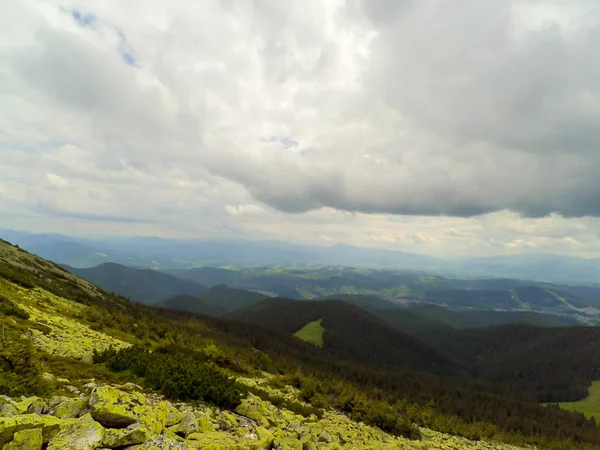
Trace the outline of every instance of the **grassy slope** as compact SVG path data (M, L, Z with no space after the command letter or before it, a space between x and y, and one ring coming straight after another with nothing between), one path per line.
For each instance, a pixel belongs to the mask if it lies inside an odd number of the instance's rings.
M290 337L287 343L285 335L250 325L241 329L237 324L222 320L205 321L188 314L175 315L170 312L155 312L150 308L134 304L102 292L90 284L76 278L50 263L21 252L13 247L5 248L4 242L0 242L0 254L4 255L8 252L11 264L0 264L2 268L25 261L20 268L26 282L35 282L46 287L26 288L5 280L0 287L0 293L8 295L32 314L32 319L28 321L0 316L9 337L15 332L20 334L29 327L40 332L32 334L45 337L36 342L42 352L53 349L44 343L53 336L60 337L56 341L69 340L66 350L76 352L60 360L45 354L43 356L45 367L54 373L71 378L68 372L63 374L62 369L69 370L74 377L99 378L97 366L76 360L90 354L86 344L91 344L93 349L101 339L106 339L106 344L115 343L114 337L123 345L143 339L153 346L179 342L198 349L211 342L217 342L228 360L251 365L246 368L255 370L261 366L249 358L256 356L257 360L264 361L260 348L264 346L263 340L272 335L271 345L286 344L285 350L295 356L302 356L308 361L315 359L321 350ZM423 442L423 448L438 448L444 441L443 436L439 442L431 443ZM239 329L237 336L219 329L218 325ZM459 440L457 448L471 448L466 442ZM252 341L241 341L240 335L251 335ZM243 348L248 351L239 358L238 350ZM58 296L56 292L65 292L64 297ZM565 420L570 418L568 413L563 412ZM333 363L332 358L327 358L326 363Z
M294 334L294 336L307 342L309 342L321 347L323 346L323 337L325 330L322 324L322 319L308 323Z
M600 423L600 381L594 381L589 389L589 395L585 398L576 402L569 402L559 403L560 407L567 410L580 412L586 415L587 417L595 419L597 423Z

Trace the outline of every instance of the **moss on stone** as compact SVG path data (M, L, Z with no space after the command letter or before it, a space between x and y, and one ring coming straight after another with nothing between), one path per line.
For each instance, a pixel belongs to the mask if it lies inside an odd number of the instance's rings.
M68 398L57 406L54 412L55 416L61 419L73 418L77 418L86 407L86 402L79 398Z
M135 424L125 429L106 429L102 441L103 446L111 448L119 447L143 443L151 438L152 434L147 428L139 424Z
M15 433L12 441L4 446L2 450L41 450L43 443L42 429L38 428L33 429L23 430Z
M105 430L101 425L93 420L90 414L87 414L76 420L66 420L60 431L51 439L48 446L48 450L90 450L98 448L102 442Z

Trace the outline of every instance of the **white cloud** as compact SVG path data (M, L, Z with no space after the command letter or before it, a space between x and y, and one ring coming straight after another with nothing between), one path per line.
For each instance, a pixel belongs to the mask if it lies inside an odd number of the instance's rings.
M596 169L600 163L600 81L593 75L600 66L596 45L600 19L596 2L462 0L457 2L362 0L292 3L269 0L185 2L148 1L98 2L79 0L22 1L0 3L0 181L3 187L3 226L70 232L82 230L179 236L245 234L320 243L338 241L433 253L493 253L507 250L563 251L589 255L599 251L597 218L600 214Z

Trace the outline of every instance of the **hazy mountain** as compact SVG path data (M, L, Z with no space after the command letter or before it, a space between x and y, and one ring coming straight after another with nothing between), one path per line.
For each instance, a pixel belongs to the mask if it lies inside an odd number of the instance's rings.
M65 266L70 272L110 292L121 295L142 303L149 304L180 294L198 296L206 291L206 287L194 282L182 279L150 269L137 269L113 263L105 263L95 267L83 269Z
M541 281L559 283L594 284L600 281L600 260L549 254L531 254L452 259L437 258L418 254L373 248L358 247L340 244L326 247L293 244L274 241L236 241L169 239L146 237L118 237L86 239L53 234L37 234L8 230L0 230L0 235L27 249L56 262L74 267L91 267L103 262L114 262L130 266L167 270L174 269L188 269L200 266L226 266L247 267L276 266L337 265L399 270L421 271L455 277L470 278L486 277ZM231 284L227 278L223 279L216 277L213 284Z

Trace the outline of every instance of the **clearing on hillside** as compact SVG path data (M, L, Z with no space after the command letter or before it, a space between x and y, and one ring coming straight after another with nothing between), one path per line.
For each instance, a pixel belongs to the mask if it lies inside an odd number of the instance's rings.
M319 320L308 323L294 334L294 336L305 341L321 347L323 346L323 336L325 330L321 323L323 319L319 319Z
M588 391L588 396L581 400L574 402L569 402L559 403L559 406L565 410L581 412L588 418L594 418L600 425L600 381L594 381Z

